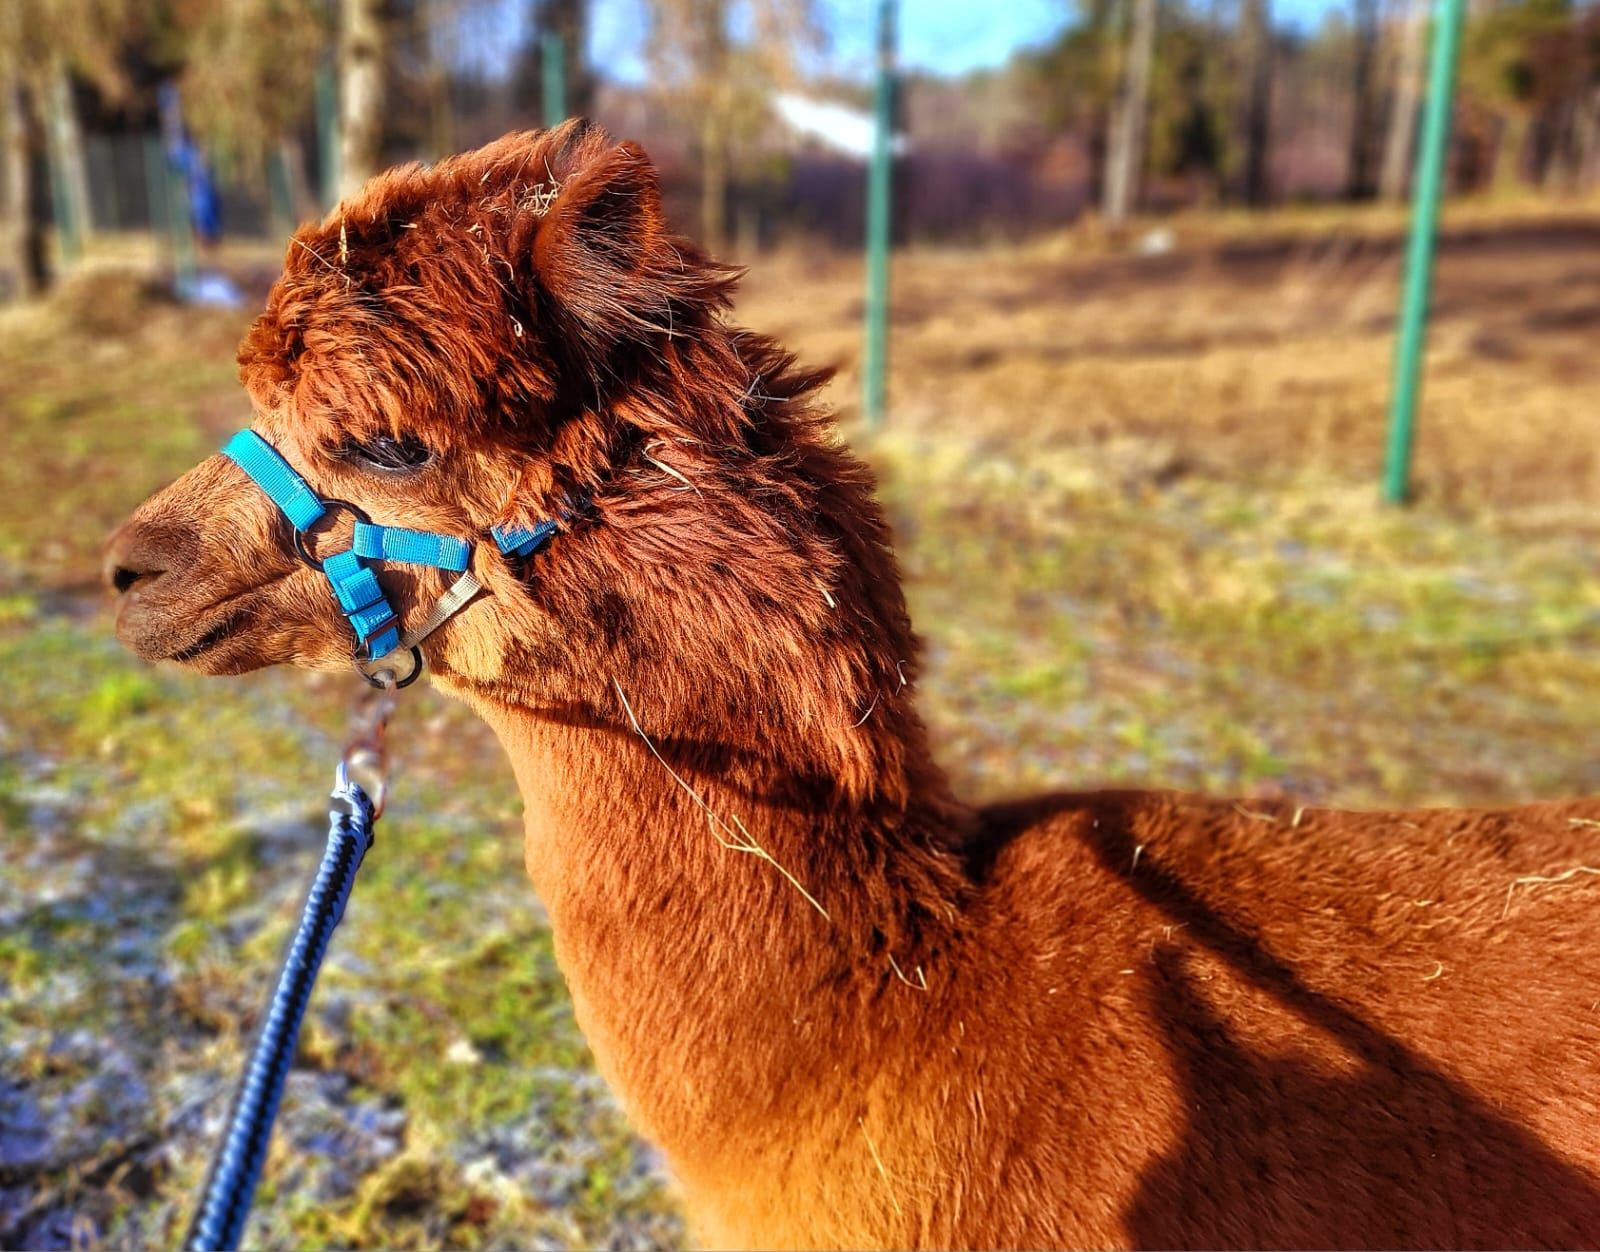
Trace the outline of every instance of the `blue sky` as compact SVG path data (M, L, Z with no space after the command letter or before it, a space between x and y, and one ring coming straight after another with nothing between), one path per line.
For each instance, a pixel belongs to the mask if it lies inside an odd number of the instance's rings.
M900 0L900 54L903 65L949 75L1002 64L1016 48L1046 41L1061 29L1076 8L1072 0ZM645 72L640 51L644 14L643 0L594 0L591 54L613 76L637 81ZM871 0L818 0L830 44L829 62L836 71L852 76L865 75L871 62L875 5ZM1347 0L1273 0L1274 18L1280 25L1314 29L1328 12L1346 7Z
M999 66L1018 48L1047 41L1065 25L1077 8L1075 0L900 0L900 60L907 67L949 75ZM605 75L638 83L646 73L642 52L646 0L593 0L590 54ZM828 39L827 68L841 76L866 77L872 63L875 0L816 0ZM470 34L465 56L491 69L503 68L526 35L527 0L499 0L484 16L483 24ZM1351 0L1270 0L1277 25L1308 30L1317 26L1330 11L1347 9Z

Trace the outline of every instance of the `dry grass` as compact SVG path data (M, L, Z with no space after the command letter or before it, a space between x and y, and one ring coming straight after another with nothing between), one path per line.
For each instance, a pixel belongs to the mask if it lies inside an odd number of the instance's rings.
M1291 826L1309 804L1495 803L1600 790L1600 546L1595 543L1600 231L1518 207L1513 224L1446 250L1419 457L1423 503L1401 513L1376 504L1397 264L1392 223L1279 219L1267 240L1233 219L1178 223L1179 252L1140 259L1075 236L989 252L913 253L898 260L891 431L860 443L877 467L929 658L917 696L959 786L974 796L1113 781L1293 800ZM0 1172L45 1203L20 1210L0 1186L0 1237L159 1247L179 1238L260 998L321 842L321 803L349 689L342 679L280 670L223 684L141 665L115 646L96 575L101 537L141 496L215 448L245 412L231 357L245 317L152 304L131 241L112 241L108 263L42 310L0 315L0 665L14 699L0 713L0 990L11 1011L0 1037ZM521 876L513 783L486 729L424 687L410 692L396 725L401 767L391 810L314 1009L249 1238L254 1246L649 1246L680 1237L652 1157L627 1134L576 1033L543 919ZM789 254L755 266L739 314L813 359L844 365L833 395L853 417L862 297L857 263ZM95 1181L113 1139L129 1151L115 1187ZM1507 891L1561 890L1586 867ZM259 257L238 255L234 267L260 290ZM896 977L922 989L928 977L889 958ZM48 1157L21 1156L47 1132Z
M909 252L895 262L891 402L896 429L954 434L1009 448L1094 446L1132 478L1167 482L1192 474L1223 480L1287 478L1311 469L1375 488L1382 460L1400 258L1397 234L1288 232L1249 240L1224 237L1164 256L1082 255L1046 243L1010 252ZM1600 214L1551 217L1520 219L1497 229L1479 223L1448 233L1442 251L1415 463L1421 496L1459 508L1516 506L1528 524L1582 522L1600 499L1600 406L1594 403L1600 318ZM741 318L775 333L807 358L841 365L836 397L846 414L856 411L861 272L855 261L791 255L753 268L740 308Z

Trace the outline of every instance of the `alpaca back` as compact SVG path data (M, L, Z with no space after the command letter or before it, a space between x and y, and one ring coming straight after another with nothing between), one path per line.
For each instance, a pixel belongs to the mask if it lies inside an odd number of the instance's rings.
M947 1009L965 1027L962 1047L938 1082L948 1151L941 1154L966 1213L946 1211L934 1241L1179 1246L1592 1246L1600 1235L1600 877L1599 803L1490 812L1339 813L1143 792L1050 797L986 811L972 865L984 885L971 920L986 960Z

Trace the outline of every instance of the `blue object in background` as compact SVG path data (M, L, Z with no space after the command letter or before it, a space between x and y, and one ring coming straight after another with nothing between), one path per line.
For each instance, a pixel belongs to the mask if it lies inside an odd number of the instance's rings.
M198 147L186 133L180 137L176 151L171 154L172 163L184 181L190 220L195 233L203 244L210 246L219 242L222 231L222 222L220 198L203 156Z
M177 85L166 82L158 90L162 153L169 171L181 178L183 206L188 228L179 222L176 187L167 194L176 255L174 293L184 303L234 308L242 303L242 293L229 277L217 269L198 270L194 265L189 230L208 248L220 243L222 232L221 196L203 153L183 123Z
M171 82L160 85L158 96L163 143L170 166L183 180L187 210L194 231L204 245L215 245L223 233L220 197L200 147L196 144L183 122L177 86Z

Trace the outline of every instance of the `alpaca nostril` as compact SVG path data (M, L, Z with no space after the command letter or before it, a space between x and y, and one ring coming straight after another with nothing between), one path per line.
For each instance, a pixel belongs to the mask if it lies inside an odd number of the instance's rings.
M114 568L111 578L112 585L119 594L128 592L138 583L155 579L166 571L159 569L137 569L123 565L119 565Z
M123 605L132 605L149 598L147 594L167 575L182 575L194 567L199 547L196 529L186 518L175 516L176 510L168 506L156 511L154 498L109 536L102 550L101 575L106 586L124 598ZM170 580L160 588L163 598L172 598L173 591Z

